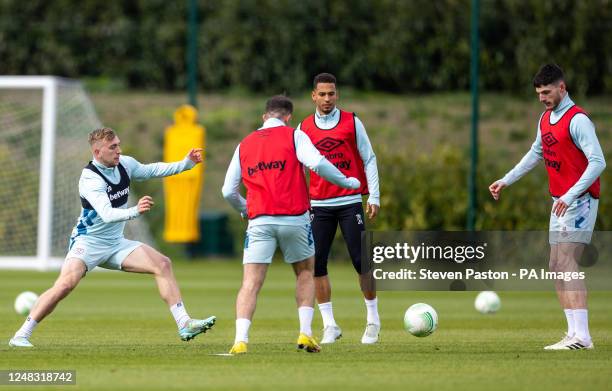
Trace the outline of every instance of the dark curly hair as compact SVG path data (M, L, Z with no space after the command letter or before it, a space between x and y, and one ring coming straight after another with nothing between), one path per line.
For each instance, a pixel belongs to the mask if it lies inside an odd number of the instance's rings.
M539 87L558 82L564 80L564 73L561 67L556 64L552 63L543 65L536 74L533 79L533 83L534 87Z

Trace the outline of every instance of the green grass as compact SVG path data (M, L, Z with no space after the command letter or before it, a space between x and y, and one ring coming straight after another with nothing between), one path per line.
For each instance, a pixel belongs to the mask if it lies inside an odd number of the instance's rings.
M406 390L427 389L446 390L475 389L608 389L612 371L612 292L593 292L590 297L592 335L597 346L594 351L543 352L542 346L559 339L564 329L564 320L553 292L501 292L502 311L492 316L481 315L473 309L474 292L380 292L379 297L383 326L380 344L363 347L359 342L364 325L365 309L352 269L348 264L331 264L335 315L345 334L337 344L325 346L320 355L295 352L298 325L294 299L294 282L290 267L277 260L273 265L261 293L250 336L249 354L238 357L219 357L211 354L227 352L234 340L234 302L241 278L240 262L227 262L177 263L175 269L188 311L194 316L216 315L219 321L212 331L188 343L179 341L171 315L159 298L152 277L122 273L90 273L72 295L59 305L55 312L37 328L32 340L36 347L32 350L12 350L5 344L24 319L13 312L12 300L22 290L44 291L53 281L57 273L3 271L0 275L0 328L4 341L0 349L0 369L73 369L77 371L77 386L65 386L68 390L181 389L269 390L354 389ZM415 338L402 329L403 311L414 302L426 302L438 309L439 329L429 338ZM314 325L317 336L321 328L320 316L316 313Z

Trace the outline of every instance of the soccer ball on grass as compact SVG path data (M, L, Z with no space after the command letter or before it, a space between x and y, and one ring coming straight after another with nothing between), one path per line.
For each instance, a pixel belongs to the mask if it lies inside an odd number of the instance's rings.
M482 291L476 297L474 305L476 310L481 313L485 314L489 314L497 312L501 307L501 301L499 297L495 292L491 291Z
M427 304L423 303L417 303L408 308L404 316L404 328L411 334L418 337L424 337L430 335L436 330L438 323L438 315L434 308Z
M35 293L30 291L26 291L19 294L16 299L14 305L15 311L19 314L24 315L24 316L29 314L34 304L38 298L38 295Z

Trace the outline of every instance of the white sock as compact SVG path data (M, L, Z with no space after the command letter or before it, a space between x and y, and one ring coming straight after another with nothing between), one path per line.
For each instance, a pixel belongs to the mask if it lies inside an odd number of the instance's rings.
M574 309L573 312L575 328L575 336L579 338L582 341L586 343L591 343L591 337L589 332L588 323L588 309Z
M23 337L27 339L31 337L33 331L37 325L38 323L37 321L28 316L23 324L19 330L15 333L15 337Z
M380 320L378 312L377 304L378 302L377 297L371 300L365 299L364 298L365 302L367 311L367 323L370 324L375 324L380 325Z
M312 307L303 306L298 308L298 312L300 325L300 332L308 336L312 336L312 330L311 326L314 313L314 308Z
M324 328L330 326L337 326L336 322L334 318L333 311L332 302L330 301L331 302L317 304L321 314L323 322Z
M234 343L240 342L240 341L248 343L248 334L251 323L252 322L248 319L244 318L237 318L235 324L236 322L236 330L235 339Z
M564 311L568 325L567 334L569 337L573 337L575 334L575 324L573 312L575 310L571 309L564 309Z
M183 328L191 318L187 313L184 305L182 301L179 302L171 306L170 310L174 318L179 329Z

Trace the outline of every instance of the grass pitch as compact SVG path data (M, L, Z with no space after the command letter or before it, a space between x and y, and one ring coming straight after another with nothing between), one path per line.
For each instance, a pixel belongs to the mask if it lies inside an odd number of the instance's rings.
M349 264L331 264L330 270L334 292L333 300L336 318L345 335L335 345L325 345L321 354L297 353L294 345L299 331L294 298L294 280L289 266L277 260L272 266L261 294L250 335L249 354L236 357L214 356L228 351L234 339L234 302L241 278L241 264L235 260L226 262L175 263L176 273L188 311L194 318L215 315L219 318L213 330L187 343L179 340L171 315L157 294L155 283L150 276L121 273L91 273L71 295L36 330L32 340L36 347L31 350L17 350L7 347L7 341L24 320L11 307L18 292L30 290L40 293L53 283L57 273L1 271L0 276L0 331L4 339L0 348L0 369L75 369L77 385L62 387L69 390L180 389L266 390L359 389L403 390L514 389L609 389L612 376L612 292L592 292L590 296L590 325L596 347L594 351L544 352L542 346L559 340L566 324L553 292L500 292L502 310L494 315L481 315L472 308L476 292L381 292L378 298L383 327L380 344L364 347L359 341L365 325L365 309L352 268ZM431 337L415 338L403 330L402 321L404 310L415 302L426 302L438 310L439 328ZM321 320L317 310L314 323L316 336L320 338ZM6 389L20 389L15 386L0 386Z

